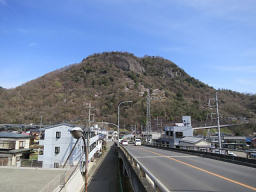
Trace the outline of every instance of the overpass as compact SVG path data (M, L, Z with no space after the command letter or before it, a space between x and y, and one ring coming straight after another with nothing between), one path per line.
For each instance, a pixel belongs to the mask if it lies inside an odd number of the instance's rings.
M256 191L256 169L251 167L235 164L228 162L207 158L201 156L188 154L179 152L145 146L140 146L128 145L122 149L126 155L127 159L130 160L130 164L133 165L133 169L139 168L138 174L140 179L143 177L151 183L153 184L153 189L150 190L146 188L138 190L137 186L133 187L134 191L173 191L206 192L229 191ZM131 170L127 170L127 164L124 168L126 173L130 174ZM136 183L131 185L137 185Z

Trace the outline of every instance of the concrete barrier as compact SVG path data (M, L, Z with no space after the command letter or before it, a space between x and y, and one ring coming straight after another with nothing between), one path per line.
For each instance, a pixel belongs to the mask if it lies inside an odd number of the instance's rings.
M134 157L123 147L121 145L118 149L119 158L122 159L123 165L123 167L129 177L130 182L134 192L169 192L169 191L166 186L163 185L147 168Z

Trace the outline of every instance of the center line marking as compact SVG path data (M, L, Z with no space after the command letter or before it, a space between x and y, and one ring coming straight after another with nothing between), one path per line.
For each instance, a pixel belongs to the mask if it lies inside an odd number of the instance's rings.
M162 154L148 150L144 149L141 150L145 151L155 154L159 156L162 156L174 161L175 161L182 164L193 168L198 170L209 174L217 177L222 179L239 185L252 190L256 191L256 188L254 187L240 182L223 176L207 170L193 165L180 160L178 160L172 157L168 156L163 156Z

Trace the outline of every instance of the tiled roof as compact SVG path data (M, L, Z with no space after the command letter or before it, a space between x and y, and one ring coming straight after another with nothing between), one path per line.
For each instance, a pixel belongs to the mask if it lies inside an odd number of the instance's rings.
M0 132L0 138L28 138L31 136L28 135L20 134L9 132Z

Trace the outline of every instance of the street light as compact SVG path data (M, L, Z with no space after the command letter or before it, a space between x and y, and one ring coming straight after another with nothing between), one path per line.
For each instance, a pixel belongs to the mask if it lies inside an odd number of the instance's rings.
M77 139L77 141L81 138L82 138L84 145L84 151L83 151L86 157L85 172L84 174L85 178L85 192L87 192L88 178L88 145L87 147L84 135L84 131L79 127L75 127L71 129L70 132L73 137L73 138Z
M119 127L120 129L119 125L120 119L119 121L120 115L120 105L126 103L132 103L132 101L123 101L119 103L118 106L118 148L119 146L119 136L120 132Z

